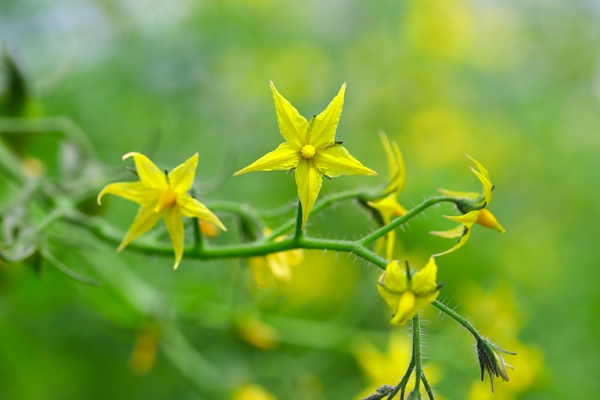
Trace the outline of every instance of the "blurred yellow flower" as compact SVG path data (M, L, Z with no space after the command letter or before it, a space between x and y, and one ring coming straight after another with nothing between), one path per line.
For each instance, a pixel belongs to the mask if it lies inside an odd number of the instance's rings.
M147 324L140 329L136 337L134 349L130 358L129 364L132 371L137 374L142 375L150 371L155 362L159 335L158 328L152 324Z
M453 197L472 201L477 209L469 211L465 210L460 210L464 214L460 216L444 216L445 218L462 224L455 228L447 231L432 231L429 233L446 238L459 238L459 242L450 249L444 252L435 255L438 256L452 252L463 246L469 239L473 225L477 223L483 226L494 229L501 233L505 233L505 229L502 227L494 216L487 208L492 199L492 192L494 187L490 180L488 171L477 161L471 157L467 156L476 166L477 170L470 166L470 168L483 185L483 194L472 192L456 192L443 189L438 190L443 194Z
M234 176L255 171L295 170L295 176L303 214L302 227L303 229L321 188L323 175L329 178L353 174L378 175L374 171L364 166L349 153L340 143L335 141L335 136L342 110L344 100L345 82L337 95L322 113L312 118L309 122L282 96L278 92L271 81L271 87L274 98L277 117L280 131L286 142L279 145L277 149L267 154L245 168L235 173Z
M259 385L253 384L246 384L237 389L232 396L232 400L276 400L276 398Z
M380 132L381 140L388 160L389 176L389 182L385 190L386 196L378 200L366 203L377 211L383 224L386 225L390 223L392 217L398 217L403 216L407 212L405 208L397 202L397 197L404 188L406 183L406 173L401 152L396 142L390 142L387 136L384 132ZM395 230L392 230L379 242L385 246L385 255L388 260L392 259L395 239Z
M255 283L260 287L268 287L273 281L282 285L287 284L291 281L292 273L291 269L300 263L304 257L304 253L302 249L296 249L276 253L272 253L265 256L253 257L249 261ZM271 230L265 229L263 233L265 237L270 235ZM274 241L280 241L286 236L280 236Z
M405 268L402 268L397 260L390 262L378 282L378 290L380 294L394 311L391 323L397 325L401 325L410 319L436 299L439 293L439 287L436 282L437 276L437 268L433 256L424 268L416 272L411 272L407 262Z
M120 182L107 185L98 196L98 204L101 204L102 197L106 194L113 194L135 202L141 206L135 219L117 250L120 251L132 241L152 228L158 221L162 217L174 247L175 259L174 269L178 267L183 255L184 243L184 235L183 216L207 220L225 231L226 229L219 219L205 206L188 193L193 183L198 160L197 153L189 159L169 173L161 170L145 156L139 153L134 152L123 155L123 160L133 156L140 182Z
M357 400L363 399L375 393L376 389L384 385L397 385L407 369L411 359L412 349L412 342L409 336L405 332L399 331L392 331L386 351L382 352L368 340L363 337L357 337L354 341L352 347L352 352L367 383L367 387L354 398ZM429 382L433 385L440 380L442 373L440 368L433 363L429 362L423 367ZM408 382L407 387L410 388L414 386L414 374ZM436 399L442 399L437 394Z
M241 339L260 349L267 350L271 350L277 346L279 338L278 332L272 327L252 317L243 317L237 321L236 328L237 332Z
M220 232L215 224L212 223L206 220L203 220L199 219L198 222L202 235L203 235L210 238L218 236Z

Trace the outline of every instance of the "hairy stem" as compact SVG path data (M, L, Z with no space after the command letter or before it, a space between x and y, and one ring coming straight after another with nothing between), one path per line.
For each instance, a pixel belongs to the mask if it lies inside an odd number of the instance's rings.
M373 195L363 190L352 190L331 195L324 198L315 205L311 211L311 216L325 209L336 202L358 198L368 199L375 198ZM265 240L272 240L286 232L294 226L296 218L291 218L272 231L272 232Z
M431 304L436 308L456 321L465 328L473 335L476 340L483 340L482 336L478 332L470 323L467 319L461 316L453 310L438 300L436 300Z
M427 393L430 400L434 400L434 395L431 387L427 379L426 378L424 371L422 374L422 381Z
M415 360L415 388L414 390L418 392L420 388L420 384L423 372L422 368L421 349L421 336L420 319L420 315L418 312L413 318L413 347L413 356Z
M302 236L298 238L288 238L275 242L258 241L247 243L215 247L204 247L200 249L193 247L187 247L184 251L184 257L192 259L209 259L242 258L267 255L273 253L300 248L304 249L329 250L352 253L372 263L384 270L388 261L358 243L349 241L320 239ZM99 238L108 242L118 244L122 240L123 234L99 218L91 217L74 210L67 215L67 219L71 222L87 228ZM172 245L138 240L128 245L128 248L150 254L173 255Z
M413 350L413 355L411 359L410 363L405 374L401 380L386 400L390 400L402 389L401 397L402 399L404 395L404 391L407 384L414 369L415 363L414 352Z
M462 203L462 200L448 196L441 196L437 197L433 197L414 207L403 216L393 220L388 224L376 230L359 241L363 246L367 246L385 235L389 232L397 228L405 223L428 208L436 204L444 202L451 202L457 204Z

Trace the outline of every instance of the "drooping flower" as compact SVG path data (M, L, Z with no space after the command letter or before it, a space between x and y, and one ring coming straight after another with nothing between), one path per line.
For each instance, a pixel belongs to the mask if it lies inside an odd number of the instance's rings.
M303 213L302 228L304 228L310 212L314 205L322 185L323 176L329 178L352 174L377 175L374 171L364 166L357 160L342 146L342 142L334 140L342 109L346 84L343 84L338 94L321 114L313 117L309 122L282 96L278 92L271 81L271 85L280 132L286 141L280 144L278 148L262 157L250 165L234 174L235 176L254 171L295 170L295 177Z
M270 254L263 256L253 257L249 260L249 264L252 270L254 281L260 287L267 287L274 281L279 284L283 285L290 282L292 275L292 268L299 264L304 259L304 253L302 249L294 249ZM264 236L268 236L272 233L268 228L263 231ZM274 241L281 241L285 236L280 236Z
M377 212L384 226L389 224L392 217L399 217L404 215L407 211L403 206L398 203L397 198L400 193L404 188L406 183L406 173L402 155L398 146L395 141L391 143L384 132L380 132L381 139L386 155L388 162L389 176L388 180L389 182L385 190L386 196L377 200L366 203ZM385 253L388 260L392 258L395 239L395 230L391 230L380 242L385 246Z
M140 181L134 182L120 182L107 185L98 196L98 203L101 204L102 197L107 194L113 194L138 203L140 207L136 217L117 250L120 251L132 241L149 230L163 217L164 222L174 247L175 259L174 269L178 267L183 255L184 245L184 233L183 216L207 220L225 231L225 227L221 222L207 207L191 196L188 192L192 186L198 161L198 152L193 156L170 172L162 171L145 156L139 153L133 152L123 156L123 160L133 156Z
M472 203L472 209L458 209L464 214L459 216L443 216L448 219L460 223L457 227L447 231L432 231L431 234L447 238L459 238L459 241L450 249L444 252L435 255L438 256L452 252L463 246L468 240L471 234L472 227L476 223L495 230L503 234L505 230L500 224L492 213L487 209L492 199L492 194L494 187L490 180L488 171L477 161L471 157L467 156L475 165L478 169L470 168L480 181L483 187L483 193L471 192L460 192L438 189L443 194L460 199L466 200Z
M436 283L437 275L437 268L433 256L425 266L416 272L410 270L407 262L404 269L397 260L390 262L378 282L378 291L394 312L391 323L397 325L401 325L410 319L436 299L439 293L440 286Z
M481 375L481 381L483 381L485 372L489 375L491 387L491 391L494 392L494 377L499 377L508 383L509 378L505 367L514 368L505 362L502 353L515 355L515 353L508 352L500 349L486 340L482 339L477 341L476 347L477 351L478 361L480 365Z

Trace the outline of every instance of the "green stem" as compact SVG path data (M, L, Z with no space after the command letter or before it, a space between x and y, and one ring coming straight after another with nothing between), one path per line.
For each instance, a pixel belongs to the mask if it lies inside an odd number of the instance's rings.
M483 339L476 329L471 325L467 319L461 316L453 310L438 300L436 300L431 304L445 314L449 316L460 324L470 332L475 338L478 341Z
M415 365L414 350L412 355L410 363L405 374L392 393L388 396L387 400L391 400L402 388L401 399L403 399L404 395L404 391L407 384L413 371Z
M311 211L311 215L314 215L335 203L340 201L357 198L366 199L371 199L375 197L373 195L363 190L352 190L331 195L324 198L315 205ZM272 231L273 232L265 239L270 241L286 232L293 227L296 221L296 218L291 218Z
M422 374L422 378L423 384L425 388L427 393L430 400L434 400L434 395L431 387L429 383L426 378L424 371Z
M296 221L294 238L297 240L301 239L303 235L302 224L303 218L303 214L301 201L298 201L297 212L297 216Z
M431 206L443 202L452 202L456 204L463 202L459 199L448 196L440 196L431 198L418 205L409 211L404 215L394 220L363 238L359 241L363 246L367 246L386 234L391 231L402 225Z
M244 258L258 256L262 256L273 253L300 248L304 249L329 250L352 253L384 269L387 264L386 260L358 243L349 241L318 239L303 236L299 238L288 238L275 242L258 241L233 245L214 247L205 247L200 250L193 247L185 248L184 257L194 259ZM74 210L67 215L67 219L71 222L84 227L88 229L98 237L108 242L119 244L124 234L106 223L100 218L90 217ZM128 248L151 254L173 255L172 245L157 243L151 243L141 240L128 244Z
M413 318L413 348L415 363L415 388L414 390L418 392L420 388L421 379L423 372L422 368L421 349L421 337L420 320L420 316L418 312Z
M200 220L197 218L193 218L194 230L194 239L195 247L196 251L200 252L204 249L204 244L201 230L200 225Z

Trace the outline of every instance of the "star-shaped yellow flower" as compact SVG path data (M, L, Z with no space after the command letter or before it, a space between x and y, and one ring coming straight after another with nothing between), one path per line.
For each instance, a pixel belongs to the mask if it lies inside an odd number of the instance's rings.
M282 96L278 92L271 81L271 87L280 131L286 142L279 145L277 149L265 155L250 165L234 174L235 176L254 171L295 170L295 177L303 213L302 228L304 228L310 212L314 205L322 185L322 176L329 178L353 174L378 175L374 171L364 166L349 153L340 143L335 141L335 136L342 110L344 100L345 84L341 88L338 94L321 114L313 117L309 122Z
M183 216L194 217L209 221L225 231L226 229L219 219L205 206L197 200L191 197L188 192L192 186L198 161L198 153L170 172L162 171L145 156L139 153L134 152L123 155L123 160L133 156L140 182L120 182L107 185L98 196L98 204L105 194L113 194L135 202L141 206L134 221L126 234L117 251L120 251L132 241L152 228L158 221L162 217L174 247L175 259L174 269L178 267L183 255L184 243L184 233Z
M395 141L391 143L384 132L380 132L381 140L388 160L389 176L389 182L385 190L386 196L378 200L366 203L378 212L382 222L385 226L390 223L392 217L399 217L404 215L407 211L403 206L398 203L397 198L400 193L404 188L406 183L406 171L404 165L403 158L399 148ZM392 259L395 237L395 230L391 230L380 243L385 244L385 253L388 260Z
M432 231L431 234L447 238L460 238L456 245L444 252L435 255L438 256L452 252L463 246L470 237L473 225L477 223L485 227L491 228L505 234L505 230L500 224L492 213L487 209L492 199L492 194L494 186L490 180L488 171L477 161L468 155L467 156L475 165L478 169L470 168L483 185L483 193L469 192L458 192L439 189L442 194L453 197L472 201L478 209L473 210L466 212L462 209L463 215L457 216L444 216L445 218L462 224L455 228L447 231Z
M401 267L397 260L392 261L387 265L386 270L379 279L377 287L380 294L388 304L395 311L390 323L397 325L402 325L410 319L436 299L439 293L439 287L436 282L437 276L437 268L433 256L426 265L420 270L414 273L410 271L407 264L405 268Z

